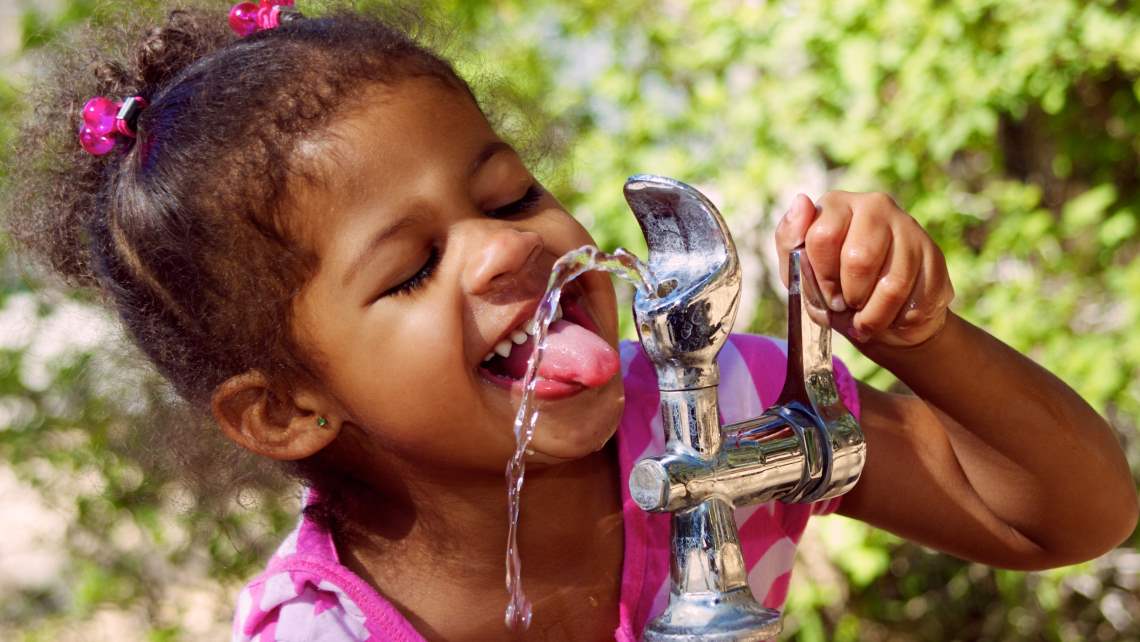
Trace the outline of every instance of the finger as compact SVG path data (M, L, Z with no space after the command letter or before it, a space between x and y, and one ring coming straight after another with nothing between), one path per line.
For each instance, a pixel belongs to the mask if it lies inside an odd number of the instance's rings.
M805 241L807 254L821 291L830 308L835 312L842 312L846 311L840 288L840 260L843 244L852 216L847 194L836 192L830 192L822 197L817 205L818 213L816 219L807 232Z
M947 269L945 260L940 250L931 243L928 251L925 253L921 273L900 317L896 322L902 327L909 328L919 326L942 315L954 298L954 290Z
M937 279L931 279L923 268L916 283L914 291L891 327L891 335L884 334L879 336L890 345L917 345L927 340L943 327L948 313L947 304L932 304L923 302L936 301L948 302L953 293L948 281L940 281L943 285L934 287L930 285Z
M926 320L925 308L919 307L929 298L925 295L927 278L924 268L921 266L910 294L892 323L889 327L895 329L904 330L912 328Z
M816 215L816 209L810 198L803 194L798 194L793 200L788 211L781 219L776 229L775 236L781 277L786 287L788 283L788 256L791 251L804 242L804 238Z
M884 266L865 305L853 317L853 329L857 340L865 340L874 336L895 324L919 285L923 265L920 251L900 244L892 245L887 262Z
M891 260L894 235L890 226L884 223L881 217L864 214L860 216L853 216L844 242L841 256L840 277L841 292L846 305L857 310L864 308L877 284L878 280Z

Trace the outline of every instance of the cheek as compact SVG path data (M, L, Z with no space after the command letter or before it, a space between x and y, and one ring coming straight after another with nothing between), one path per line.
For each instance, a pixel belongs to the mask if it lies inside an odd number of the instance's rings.
M617 298L613 282L607 273L597 272L592 272L582 277L595 279L596 283L590 284L592 293L597 292L598 319L605 333L605 337L616 346L618 338L618 327Z
M556 225L556 240L551 244L559 249L561 254L584 245L596 245L596 241L582 225L568 213L560 209Z
M439 404L442 391L450 391L461 396L456 402L466 401L462 396L465 373L460 365L462 360L460 338L449 320L436 315L429 319L421 319L419 314L410 313L397 320L389 319L366 325L353 341L342 348L343 363L333 365L335 386L345 392L345 400L353 409L362 423L392 426L409 426L407 432L414 432L439 417L449 404Z
M618 327L616 294L610 277L606 272L594 271L580 276L590 293L591 307L605 334L606 338L616 345ZM552 254L559 256L585 245L596 245L596 241L582 225L568 213L560 208L551 221L548 229L543 231L547 249Z
M437 313L445 306L421 300L414 305L395 306L389 311L365 311L353 322L332 320L324 325L316 338L325 357L325 386L344 406L366 441L389 452L404 453L440 448L463 438L454 428L463 419L457 409L470 407L476 403L464 363L458 319Z
M530 219L530 225L534 225L534 230L543 236L544 243L548 252L559 255L587 244L596 245L595 241L586 229L555 199L550 207L544 207L538 215Z

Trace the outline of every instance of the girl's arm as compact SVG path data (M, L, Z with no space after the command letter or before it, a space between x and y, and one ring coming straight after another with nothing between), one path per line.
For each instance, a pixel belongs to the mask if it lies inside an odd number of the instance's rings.
M957 556L1007 568L1037 569L1079 562L1100 555L1127 538L1137 522L1137 492L1124 456L1109 426L1074 391L1050 373L980 329L947 311L953 294L942 254L918 224L885 196L831 192L816 205L799 196L776 232L781 256L806 239L806 250L825 296L831 301L833 326L850 336L865 354L897 375L917 396L890 394L860 384L861 422L868 444L868 457L861 481L842 501L840 512Z

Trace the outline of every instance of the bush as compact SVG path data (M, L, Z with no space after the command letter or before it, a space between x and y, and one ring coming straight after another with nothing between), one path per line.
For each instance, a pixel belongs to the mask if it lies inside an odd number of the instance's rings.
M643 254L644 242L620 195L624 178L639 171L671 175L700 186L721 206L735 232L748 278L740 323L755 331L781 334L785 316L770 240L774 223L795 192L817 196L827 189L886 190L927 227L945 251L959 295L954 309L1059 374L1115 424L1135 470L1140 470L1140 383L1140 261L1136 261L1140 190L1140 8L1131 3L870 0L781 2L597 2L447 0L433 10L457 29L452 54L482 90L501 125L535 153L544 179L608 250L619 244ZM107 388L98 368L121 370L97 341L44 356L35 341L59 315L89 313L79 304L43 294L11 268L0 291L5 340L0 349L0 404L8 428L0 432L0 452L18 476L71 517L64 540L76 583L27 588L3 608L12 632L50 637L110 602L138 612L157 640L190 635L178 615L163 607L170 577L198 564L219 581L250 574L292 518L272 486L261 486L261 511L214 510L153 469L134 447L152 405ZM830 517L806 536L787 613L789 640L906 640L960 639L1071 640L1140 638L1140 555L1127 547L1085 565L1043 573L1002 572L931 553L848 520ZM76 21L100 18L94 2L71 0L59 17L26 10L23 43L29 49L50 41ZM0 137L8 142L23 80L9 73L0 90ZM893 386L888 373L843 347L855 373L882 386Z

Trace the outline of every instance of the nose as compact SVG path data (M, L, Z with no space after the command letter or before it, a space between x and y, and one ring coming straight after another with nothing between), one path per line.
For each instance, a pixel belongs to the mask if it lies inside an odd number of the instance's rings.
M485 294L495 288L503 281L520 272L537 258L544 246L541 236L536 232L519 230L508 227L498 227L477 241L479 245L468 264L463 277L464 289L470 294L476 295Z

